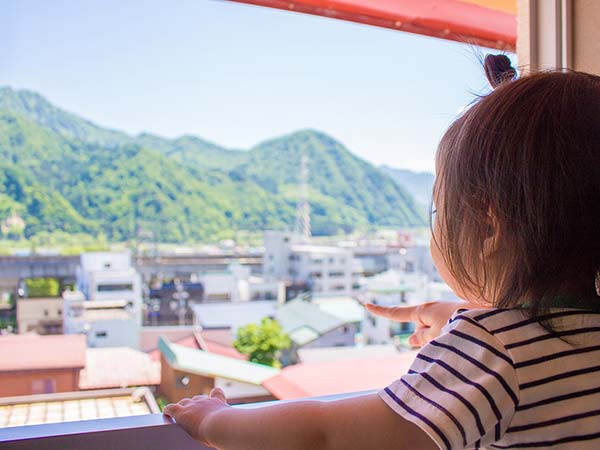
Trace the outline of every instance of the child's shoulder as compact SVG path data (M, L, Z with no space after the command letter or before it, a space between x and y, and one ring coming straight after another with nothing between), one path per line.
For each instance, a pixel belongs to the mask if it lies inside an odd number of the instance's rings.
M493 334L496 330L513 326L528 319L524 310L520 309L483 308L481 309L459 309L453 314L448 323L447 327L462 327L466 324L476 326Z

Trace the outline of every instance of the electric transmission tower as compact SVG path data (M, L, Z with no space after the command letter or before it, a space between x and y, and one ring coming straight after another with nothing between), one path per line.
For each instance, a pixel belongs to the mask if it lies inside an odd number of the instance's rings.
M294 231L297 236L300 236L303 242L307 242L310 240L311 234L310 209L308 195L308 158L304 153L301 158L300 183L300 193L296 208L296 218Z

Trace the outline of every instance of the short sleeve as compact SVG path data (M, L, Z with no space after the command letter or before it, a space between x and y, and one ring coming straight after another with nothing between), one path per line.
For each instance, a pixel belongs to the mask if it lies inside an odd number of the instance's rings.
M438 338L421 349L407 374L379 392L380 397L396 412L425 431L441 449L453 449L476 448L498 441L507 429L518 404L519 388L513 361L501 342L473 318L473 312L459 312L454 316Z

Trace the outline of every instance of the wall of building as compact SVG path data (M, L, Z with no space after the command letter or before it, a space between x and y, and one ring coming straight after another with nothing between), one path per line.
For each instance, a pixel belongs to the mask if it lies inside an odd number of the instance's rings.
M573 69L600 75L600 39L598 39L598 25L600 21L600 2L596 0L573 0ZM519 66L528 71L530 62L530 30L529 25L530 21L529 10L531 0L518 0L517 31L517 49ZM547 37L554 40L553 36ZM536 0L540 1L551 1L549 0Z
M18 332L21 334L33 331L43 334L43 326L39 327L41 321L47 323L54 320L62 331L63 309L63 303L62 298L18 298L16 308Z
M314 341L301 347L304 348L332 347L339 346L351 346L355 345L355 337L358 330L356 324L348 324L330 331L324 334Z
M165 397L170 402L176 402L184 398L190 398L196 395L208 394L214 386L214 379L195 374L190 373L177 370L171 366L161 353L161 375L160 394ZM188 381L187 385L181 382L184 377L187 377Z
M60 370L46 370L26 371L0 372L0 397L40 394L45 393L78 391L79 375L80 369L62 369Z

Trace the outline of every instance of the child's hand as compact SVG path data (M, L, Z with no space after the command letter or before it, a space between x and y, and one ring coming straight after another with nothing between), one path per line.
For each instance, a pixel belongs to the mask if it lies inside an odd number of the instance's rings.
M163 410L163 414L172 418L189 434L196 440L208 446L205 434L205 427L208 417L217 411L229 408L223 391L219 388L213 388L208 396L204 395L194 396L192 399L186 398L175 404L168 404Z
M463 302L432 302L419 305L402 307L401 306L389 307L377 305L370 303L366 304L366 308L370 313L384 317L397 322L414 322L416 326L415 332L410 336L409 341L410 345L420 347L439 336L442 328L446 325L453 313L460 308L469 308L482 307Z

